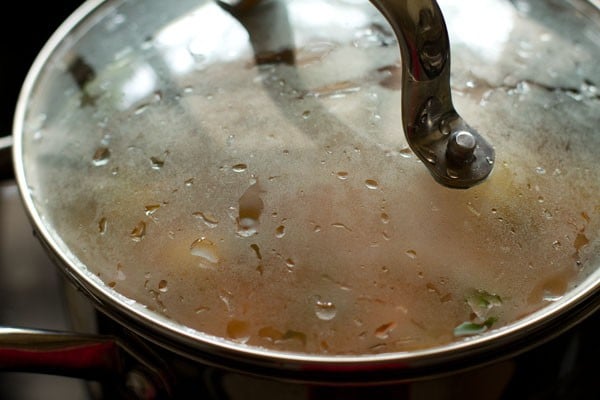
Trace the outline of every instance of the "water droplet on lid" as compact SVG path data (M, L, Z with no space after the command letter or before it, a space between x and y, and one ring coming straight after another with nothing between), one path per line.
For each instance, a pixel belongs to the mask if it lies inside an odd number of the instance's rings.
M105 29L110 32L112 32L116 30L121 25L127 21L127 17L124 15L119 13L115 13L109 17L110 18L106 20L105 25Z
M379 185L377 181L376 180L368 179L365 182L366 187L369 189L373 190L377 189Z
M347 180L349 176L349 173L344 171L341 171L336 174L336 175L338 179L343 180Z
M155 157L150 157L151 165L152 165L152 169L159 170L164 166L164 159L162 159Z
M210 310L210 308L209 307L201 306L199 307L198 307L193 311L197 314L200 314Z
M380 216L381 222L384 224L388 224L390 222L390 218L388 214L384 213L381 213Z
M190 187L193 186L194 178L191 178L187 179L184 183L184 184L186 187Z
M308 119L310 117L311 113L309 110L307 110L302 113L302 118L304 119Z
M237 220L238 224L238 229L237 234L242 237L249 237L257 233L259 223L259 219L262 213L264 207L264 203L260 197L261 190L257 182L256 182L250 186L239 199L239 212Z
M542 175L546 173L546 172L545 168L544 168L540 166L539 166L535 168L535 172L538 174Z
M98 225L98 230L100 234L102 234L106 233L107 229L107 219L104 217L103 217L99 220Z
M209 214L201 212L196 212L191 215L201 220L205 225L211 228L215 228L218 224L218 220L216 218Z
M237 234L242 237L250 237L258 233L258 221L254 219L250 218L242 218L238 220L238 227Z
M557 240L552 243L552 247L556 250L559 250L562 246L561 242Z
M227 325L227 336L231 339L235 340L237 342L244 343L248 341L250 337L250 324L244 321L238 320L231 320Z
M242 172L246 171L248 167L246 164L240 163L241 164L237 164L231 167L234 172Z
M158 204L154 204L150 205L146 205L145 208L145 214L148 216L150 216L154 214L160 207L160 205Z
M122 264L118 263L117 266L117 277L116 275L117 280L122 281L126 280L126 276L123 270L123 268Z
M285 260L286 265L290 270L294 268L296 265L295 261L291 258L289 258Z
M256 244L252 244L250 247L254 252L258 260L262 260L262 255L260 251L260 247Z
M408 147L404 148L399 151L400 156L404 158L412 158L413 154L412 150Z
M130 234L130 236L132 240L137 242L141 241L144 237L146 233L146 223L142 221L140 221L133 229Z
M161 280L158 285L158 290L163 293L167 292L168 290L168 282L165 280Z
M574 243L574 247L578 253L581 249L589 244L589 240L585 234L581 232L579 232L576 237Z
M135 109L133 113L135 115L140 115L144 113L149 107L149 104L142 104Z
M203 260L207 261L212 264L215 264L219 262L219 257L216 245L211 241L203 237L193 242L190 247L190 251L193 256L201 257Z
M417 257L417 252L414 250L408 250L407 252L406 250L406 254L409 258L413 259L416 259Z
M266 339L270 341L274 342L278 341L282 339L284 335L283 332L280 331L270 326L269 326L261 328L258 332L258 335L262 338Z
M227 146L232 146L235 142L236 138L235 135L231 134L227 136L226 143Z
M349 232L353 232L351 231L353 230L346 225L338 222L339 223L334 223L330 226L337 228L342 229Z
M318 297L315 304L315 313L317 317L321 320L327 321L332 320L337 315L337 310L333 302L325 301Z
M379 122L382 118L380 114L374 112L370 117L370 121L374 123L375 123Z
M110 150L106 147L101 147L97 148L93 156L92 162L94 166L101 166L105 165L109 162L110 156L111 155Z
M547 292L544 292L542 298L544 301L553 302L559 301L563 296L564 295L559 295Z
M278 238L283 238L285 235L285 226L281 225L277 227L275 231L275 236Z

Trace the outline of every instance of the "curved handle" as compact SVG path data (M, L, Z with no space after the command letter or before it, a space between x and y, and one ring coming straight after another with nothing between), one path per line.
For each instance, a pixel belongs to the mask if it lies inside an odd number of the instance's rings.
M370 0L388 20L398 39L402 62L402 107L403 127L409 146L422 161L436 180L443 185L452 188L469 188L481 182L488 177L493 168L495 153L491 145L459 116L452 103L450 81L450 45L446 26L441 10L435 0Z
M469 188L481 182L488 177L492 170L495 156L493 147L460 117L452 103L450 81L450 44L443 15L435 0L371 0L372 4L384 15L397 37L400 49L403 74L402 85L402 112L403 128L408 143L413 151L423 162L437 182L451 188ZM269 3L269 0L215 0L219 5L243 23L252 34L261 31L244 19L263 3ZM264 26L265 20L276 25L269 25L269 42L286 39L285 33L290 31L285 25L287 19L280 15L275 18L275 6L263 10L265 18L254 21ZM293 65L293 55L285 54L281 61ZM251 38L253 45L261 41Z
M0 327L0 371L28 372L66 376L77 378L112 382L124 398L144 400L169 399L170 388L163 369L157 370L158 360L148 360L149 354L148 350L141 352L124 345L111 336L89 335L65 332Z
M26 329L9 328L3 327L0 331L0 370L48 373L82 378L101 377L114 369L122 369L119 365L118 347L115 341L109 338L74 335L56 332Z

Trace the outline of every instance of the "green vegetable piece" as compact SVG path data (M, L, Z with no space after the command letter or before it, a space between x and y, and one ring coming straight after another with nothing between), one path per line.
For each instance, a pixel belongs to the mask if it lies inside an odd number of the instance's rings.
M482 323L468 322L464 322L458 326L454 330L454 336L458 337L471 336L483 333L493 325L498 319L494 317L490 317Z
M500 296L490 293L484 290L475 290L466 296L466 300L467 304L471 307L472 311L476 314L479 319L483 320L487 319L488 311L494 307L502 306L502 300Z

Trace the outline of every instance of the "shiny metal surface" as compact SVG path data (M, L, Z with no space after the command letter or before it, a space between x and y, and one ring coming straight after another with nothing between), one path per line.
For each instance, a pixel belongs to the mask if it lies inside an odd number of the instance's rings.
M149 329L158 331L158 342L165 338L164 342L167 346L173 344L179 348L188 346L191 348L200 347L200 350L206 350L203 343L199 344L194 336L188 332L184 332L177 330L182 327L174 327L166 323L161 318L145 320L143 315L129 309L126 302L121 299L116 300L108 295L111 292L105 287L100 285L95 281L91 283L86 281L82 277L81 271L68 271L72 273L75 281L79 280L82 286L86 287L90 292L90 297L96 299L98 303L110 310L112 306L117 305L117 313L130 314L124 316L135 317L133 325L142 324L140 331L144 334L144 328L148 327ZM249 352L244 362L256 362L259 364L265 360L269 356L268 352ZM232 356L229 352L234 352L239 350L232 346L225 346L223 354L219 353L219 355ZM314 360L301 358L297 358L290 361L293 362L305 362L310 366ZM325 357L320 361L331 362L335 364L337 360ZM535 319L530 319L528 328L540 321ZM384 365L391 358L379 357L378 361L382 361ZM520 333L522 339L527 336L528 331L526 330ZM358 361L349 357L346 361L351 362ZM582 302L588 298L583 297L576 299ZM560 324L556 324L556 329L562 329ZM499 351L505 350L502 346L498 345ZM595 306L590 306L587 311L593 310ZM233 358L237 358L238 354L233 354ZM418 359L415 365L419 365ZM377 367L378 363L372 363ZM315 375L319 373L319 371L315 371ZM86 97L86 101L91 100Z
M436 1L424 0L415 1L405 0L372 0L373 4L384 14L397 36L401 52L402 68L402 111L404 131L410 146L439 183L452 188L469 188L486 179L493 169L495 154L493 147L457 113L452 102L451 75L451 55L448 34L444 17ZM456 140L460 134L463 140ZM469 144L465 145L466 136Z

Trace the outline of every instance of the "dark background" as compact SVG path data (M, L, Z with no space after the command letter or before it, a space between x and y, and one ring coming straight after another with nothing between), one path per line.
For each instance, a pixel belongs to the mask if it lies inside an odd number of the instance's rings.
M55 0L53 1L22 1L14 2L6 3L2 12L3 20L1 24L2 55L0 63L0 91L1 95L0 118L0 135L5 136L11 132L14 111L20 89L27 73L36 56L50 36L58 27L83 1L69 0Z
M34 237L13 181L0 180L0 326L61 330L68 329L60 287L61 283L57 269L52 265ZM35 58L48 39L57 28L83 1L55 0L50 2L42 1L25 1L6 3L2 13L3 19L0 30L2 56L0 60L0 136L11 135L14 112L20 89ZM47 375L5 372L0 372L0 400L83 400L89 398L84 382L76 379Z

